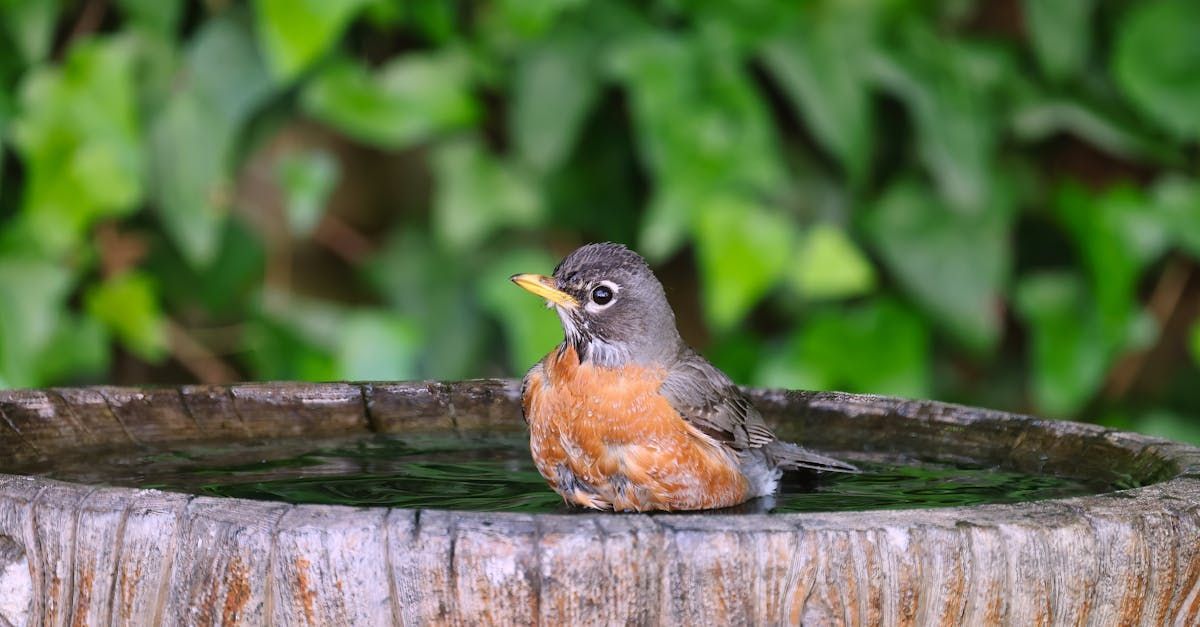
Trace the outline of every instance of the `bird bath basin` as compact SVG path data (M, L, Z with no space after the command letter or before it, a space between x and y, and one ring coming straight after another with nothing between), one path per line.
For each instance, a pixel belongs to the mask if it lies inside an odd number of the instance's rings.
M822 482L794 493L835 494L822 505L755 504L731 511L654 515L594 513L563 509L533 487L487 502L494 511L469 511L481 502L439 496L436 489L366 502L393 507L299 504L284 501L329 500L328 493L260 488L263 482L183 481L167 451L232 450L246 467L262 442L379 442L385 467L395 442L501 441L503 452L482 454L494 476L529 472L515 447L523 430L514 381L473 381L447 384L259 384L169 389L87 388L0 392L0 540L0 624L205 624L574 623L607 620L643 624L882 623L886 624L1197 623L1200 605L1200 451L1182 444L1075 423L1050 421L944 404L831 393L751 392L756 404L781 436L826 451L847 451L867 463L969 468L976 484L991 476L1007 489L936 502L927 495L851 503L863 488ZM120 477L121 460L141 460ZM152 483L171 490L126 488ZM1013 497L1009 479L1025 490ZM1009 502L932 507L991 500Z

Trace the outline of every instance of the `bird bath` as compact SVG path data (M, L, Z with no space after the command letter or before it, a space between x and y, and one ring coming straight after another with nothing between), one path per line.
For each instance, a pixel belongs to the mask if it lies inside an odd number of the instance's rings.
M953 464L1000 477L1063 478L1033 497L1080 495L1031 501L943 507L918 501L884 503L885 510L785 512L758 503L735 511L656 515L591 513L540 505L527 512L318 505L241 498L216 497L75 481L122 458L146 459L163 452L271 441L429 437L515 441L523 430L514 381L471 381L458 383L368 384L258 384L160 389L90 388L0 392L0 474L0 512L0 625L130 624L204 624L573 623L606 620L641 624L882 623L886 624L1197 623L1200 606L1200 450L1182 444L1075 423L1050 421L938 403L830 393L750 391L778 435L822 450L854 452L858 459Z

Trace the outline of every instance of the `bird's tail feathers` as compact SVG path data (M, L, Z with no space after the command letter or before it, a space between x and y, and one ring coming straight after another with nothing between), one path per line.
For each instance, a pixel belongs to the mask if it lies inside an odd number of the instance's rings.
M861 473L860 469L855 466L830 457L818 454L794 444L777 440L772 442L765 447L767 453L778 466L788 469L805 469L828 472Z

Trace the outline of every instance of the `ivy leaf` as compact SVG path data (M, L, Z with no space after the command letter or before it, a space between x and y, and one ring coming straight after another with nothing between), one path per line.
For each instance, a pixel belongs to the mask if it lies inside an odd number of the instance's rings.
M437 346L437 351L423 351L418 367L420 377L461 378L484 376L487 372L479 368L487 361L481 354L482 341L493 334L485 331L473 281L474 269L468 265L466 256L444 250L423 231L401 226L367 263L364 269L367 280L394 310L418 323L425 346Z
M728 331L745 316L756 303L773 287L784 272L794 241L794 227L788 218L769 208L735 197L724 196L711 198L700 208L695 234L699 266L703 284L702 293L706 317L718 332Z
M548 31L563 13L584 4L584 0L500 0L492 5L495 24L508 35L521 39L528 39L537 37Z
M142 25L169 38L173 38L177 30L183 7L181 0L118 0L117 4L121 10L125 14L134 22Z
M793 269L789 274L791 284L799 294L810 299L836 299L860 295L871 291L875 285L875 273L870 261L841 228L827 223L821 223L807 230L802 238L793 262Z
M1193 358L1197 365L1200 366L1200 320L1197 320L1192 326L1190 334L1190 350Z
M19 108L12 130L13 141L27 168L22 211L30 226L28 233L47 251L57 255L72 247L95 220L107 216L123 215L136 209L142 197L143 159L133 72L133 47L128 39L94 39L73 47L62 67L41 66L28 73L21 86Z
M72 283L71 277L67 270L55 264L30 259L9 257L0 260L0 377L10 386L25 387L39 384L33 365L57 329Z
M1189 416L1182 415L1166 409L1157 409L1149 411L1136 420L1136 430L1142 433L1181 442L1188 442L1194 444L1200 444L1200 426Z
M556 315L545 307L545 302L511 283L509 276L520 273L534 273L549 274L557 261L542 251L521 249L502 255L480 275L477 292L485 307L500 321L508 347L510 373L515 375L524 373L563 339L563 333Z
M1023 103L1013 111L1011 121L1012 130L1020 141L1031 143L1042 142L1059 133L1069 133L1113 155L1134 160L1150 159L1170 164L1182 162L1178 148L1120 114L1107 111L1090 103L1066 98L1036 98Z
M525 49L519 58L514 72L509 123L518 152L526 162L538 171L546 172L555 170L573 147L583 122L598 97L599 85L594 65L595 45L585 33L567 32L547 39Z
M1119 32L1116 38L1113 62L1113 72L1118 85L1133 104L1147 116L1182 139L1200 139L1200 36L1200 4L1191 0L1157 0L1132 4L1127 17L1118 22Z
M49 53L53 42L54 30L61 8L60 0L0 0L0 20L7 28L8 33L25 62L31 65L45 59Z
M692 228L702 212L698 207L712 197L754 196L773 197L779 195L785 178L775 139L776 131L763 101L740 63L727 54L720 54L696 39L673 35L636 35L610 59L609 68L629 92L637 133L639 157L654 176L654 200L641 232L642 248L654 259L663 259L684 241L685 228Z
M1092 15L1095 9L1095 0L1024 0L1023 5L1027 28L1031 37L1033 48L1043 72L1052 80L1061 81L1078 74L1084 69L1090 49Z
M990 350L1000 336L1002 294L1010 272L1009 215L1005 209L999 208L976 214L965 214L951 210L924 186L907 180L894 185L865 217L866 230L879 254L903 287L956 337L974 350Z
M1111 335L1121 335L1137 309L1136 291L1138 282L1145 267L1160 256L1168 244L1168 233L1160 214L1141 192L1130 186L1116 186L1096 197L1080 185L1072 183L1064 185L1059 191L1054 206L1056 215L1061 219L1071 236L1090 277L1091 289L1095 296L1105 328Z
M930 175L936 181L940 193L952 208L969 213L983 211L995 191L992 176L999 129L993 93L1008 71L1007 59L995 49L946 40L927 27L914 25L904 31L903 47L873 57L872 68L877 81L905 102L914 120L918 136L918 153Z
M1180 246L1200 258L1200 181L1176 176L1168 176L1156 182L1153 188L1153 201L1161 213L1166 232Z
M873 148L874 126L867 61L864 51L870 46L870 26L860 13L842 10L832 5L823 5L803 13L805 18L796 30L769 42L763 48L763 60L819 141L840 160L852 183L863 181L869 168Z
M369 4L371 0L255 0L258 36L274 76L284 82L290 81L328 51L333 46L357 13Z
M140 272L131 272L91 287L85 295L85 308L89 315L107 326L127 350L150 362L158 362L167 354L167 337L164 315L159 304L157 288L150 277Z
M275 89L255 47L248 28L238 16L227 16L208 22L190 44L180 76L182 81L154 122L150 144L152 189L165 230L193 265L204 266L210 263L217 252L222 225L228 214L232 200L231 173L234 167L236 140L247 120Z
M1039 274L1024 279L1018 287L1015 300L1017 309L1030 328L1032 393L1041 411L1054 416L1067 416L1078 410L1098 389L1111 362L1113 353L1099 316L1087 303L1085 287L1077 277L1067 274Z
M428 54L405 54L373 72L357 62L342 59L328 65L306 85L302 94L302 106L308 114L362 142L388 149L401 149L429 139L437 134L471 125L479 115L478 106L470 92L470 68L466 57L452 50Z
M279 162L276 176L285 195L288 221L294 236L307 237L320 222L328 198L337 182L339 175L338 163L327 152L310 152L299 154L289 154Z
M544 207L537 187L527 175L490 154L475 142L464 140L446 144L439 148L434 158L434 167L437 184L434 201L433 229L441 240L454 250L470 250L496 231L504 227L517 226L529 227L538 224L543 217Z
M67 312L61 315L57 328L47 342L37 358L25 367L35 369L38 385L66 380L90 379L98 381L102 380L110 364L111 349L109 336L103 324L91 317Z
M421 335L418 328L405 318L392 312L376 310L365 310L351 313L346 317L337 347L335 359L339 379L352 381L411 380L416 376L416 364L421 346Z
M766 358L756 381L757 385L797 389L840 390L920 398L928 395L930 387L930 333L919 316L892 300L884 299L847 309L822 310L802 325L782 349Z

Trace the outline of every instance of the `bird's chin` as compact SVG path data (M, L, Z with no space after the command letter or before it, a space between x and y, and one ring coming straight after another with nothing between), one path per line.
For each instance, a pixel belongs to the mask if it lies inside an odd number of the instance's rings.
M572 311L568 308L561 306L551 304L558 315L566 337L568 340L573 341L580 336L580 330L575 320L572 315Z

